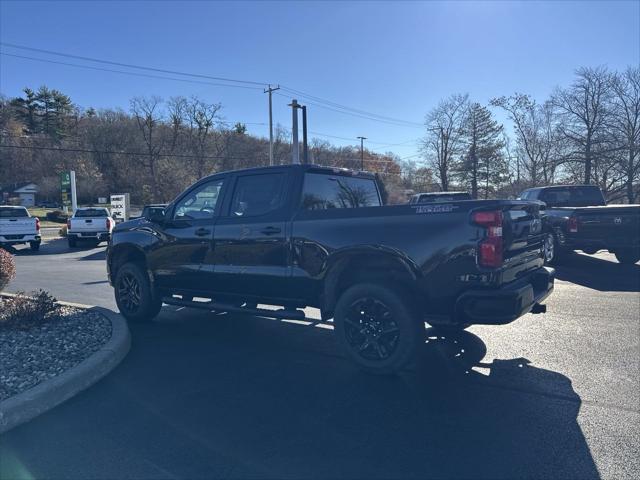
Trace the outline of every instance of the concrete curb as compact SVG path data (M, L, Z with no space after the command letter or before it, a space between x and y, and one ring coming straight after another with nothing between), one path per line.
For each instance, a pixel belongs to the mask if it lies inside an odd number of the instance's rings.
M124 318L114 312L104 308L73 304L73 306L84 308L102 314L112 323L112 335L108 342L92 355L74 367L51 379L45 381L26 391L0 402L0 434L30 420L62 403L95 383L106 375L120 363L129 351L131 342L130 333ZM9 294L0 294L7 297L14 296Z

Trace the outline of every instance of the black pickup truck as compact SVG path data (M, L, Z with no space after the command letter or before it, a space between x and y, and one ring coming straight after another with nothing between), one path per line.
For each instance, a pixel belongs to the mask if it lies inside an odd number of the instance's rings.
M290 165L220 173L198 181L157 214L116 225L108 249L107 261L109 276L120 311L129 321L149 321L159 313L162 303L213 310L240 312L277 318L305 319L303 307L319 307L323 321L333 320L335 333L348 354L366 370L383 373L396 371L412 359L424 341L425 321L441 328L459 329L472 324L505 324L530 311L540 314L547 309L540 303L553 291L554 271L543 266L543 237L538 202L493 200L451 202L442 204L382 206L380 187L372 174L316 166ZM271 305L271 309L258 308L258 304Z
M572 186L552 186L527 189L519 197L523 200L536 200L544 202L545 258L546 263L551 264L562 260L565 254L573 250L581 250L590 255L604 249L613 253L621 264L634 264L640 260L640 205L607 205L604 197L599 187L592 185L574 185Z

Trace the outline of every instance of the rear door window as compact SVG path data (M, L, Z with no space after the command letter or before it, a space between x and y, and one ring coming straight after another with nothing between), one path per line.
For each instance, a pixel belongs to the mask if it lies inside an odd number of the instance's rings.
M381 199L375 181L371 179L350 177L338 175L333 175L310 173L305 173L302 201L302 209L307 210L323 210L341 208L352 208L381 206Z
M231 204L231 216L240 217L252 217L265 215L281 208L283 204L283 195L286 175L283 171L277 173L244 175L238 177Z

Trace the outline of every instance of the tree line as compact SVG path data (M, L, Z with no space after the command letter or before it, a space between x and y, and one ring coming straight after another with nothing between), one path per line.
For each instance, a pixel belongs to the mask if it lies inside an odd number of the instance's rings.
M640 68L634 67L619 73L599 67L577 69L572 85L556 88L549 98L541 102L526 94L520 93L492 98L488 106L471 101L468 95L458 94L445 99L429 112L426 118L426 133L422 141L422 151L441 189L466 188L476 197L511 196L528 187L561 183L599 185L611 201L636 202L640 192ZM505 112L514 127L511 135L494 119L492 109Z
M570 86L556 88L549 98L539 101L522 92L493 98L486 106L474 101L466 94L455 94L439 102L426 116L424 134L419 141L421 158L403 160L391 152L364 151L364 168L382 176L391 203L405 202L407 192L466 190L475 198L513 197L527 187L563 183L594 183L601 187L610 201L636 202L640 194L640 69L634 67L618 73L601 67L578 69ZM132 97L128 109L82 109L63 92L43 86L36 90L25 88L22 96L10 99L0 95L0 184L29 181L39 184L43 198L59 198L59 172L72 169L76 171L80 201L89 203L112 193L131 192L133 203L167 202L190 184L208 174L232 169L269 165L268 139L249 134L245 124L225 122L223 105L195 97ZM309 143L309 158L315 164L360 169L360 146L335 146L325 140L312 138ZM289 164L291 157L291 135L287 129L277 124L274 137L274 163ZM507 128L496 120L495 113L501 111L511 122Z
M207 175L221 171L269 165L268 139L248 134L246 125L238 123L232 125L224 120L222 104L207 102L201 98L176 96L166 100L156 96L131 98L128 109L82 109L73 103L69 97L60 91L43 86L36 90L25 88L22 97L0 99L0 185L29 181L39 184L41 198L60 199L59 173L68 170L76 170L79 200L84 203L95 203L98 197L105 197L112 193L131 192L132 202L138 204L169 201L193 182ZM338 147L313 137L309 143L309 156L312 163L348 168L360 169L360 150L355 146ZM401 168L394 157L366 150L364 154L364 168L389 177L400 178ZM290 132L278 124L274 130L274 164L285 164L291 161Z

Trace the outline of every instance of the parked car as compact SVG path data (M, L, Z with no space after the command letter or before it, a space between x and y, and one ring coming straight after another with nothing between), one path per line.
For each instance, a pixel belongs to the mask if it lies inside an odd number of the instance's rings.
M83 208L78 208L67 222L67 236L69 246L73 248L77 245L78 240L91 241L97 245L101 242L110 240L112 231L115 223L111 217L107 208L97 207L85 207Z
M62 207L59 203L51 201L44 201L37 205L41 208L54 209L61 209Z
M220 173L198 181L168 205L162 215L125 222L115 227L107 254L108 274L120 312L131 321L149 321L158 314L163 303L199 308L243 312L277 318L304 319L303 306L319 307L323 320L333 319L336 337L352 359L369 371L387 373L400 369L415 356L424 339L424 321L447 329L461 329L471 324L506 324L531 311L541 314L546 308L541 303L553 291L554 269L543 268L541 222L538 202L485 200L444 204L382 206L379 186L372 174L306 165L290 165ZM258 309L257 304L282 306L279 310ZM207 302L191 300L196 296L211 299Z
M567 185L534 188L526 190L519 197L524 200L536 200L544 202L545 242L545 261L549 264L560 261L566 253L575 250L581 250L588 254L593 254L603 249L615 254L618 261L624 264L634 264L640 260L640 205L607 205L604 196L599 187L592 185Z
M32 217L25 207L17 206L0 206L0 245L30 244L31 250L35 251L39 250L41 244L40 225L40 220L36 217Z
M469 193L461 191L454 191L452 192L437 192L419 193L412 196L409 203L411 204L426 203L438 203L465 200L473 200Z

